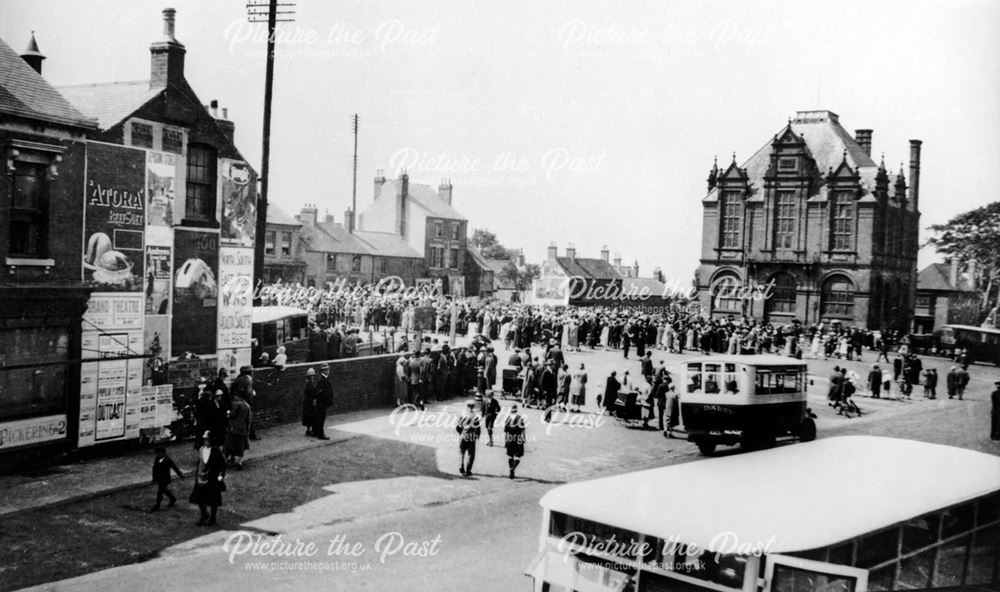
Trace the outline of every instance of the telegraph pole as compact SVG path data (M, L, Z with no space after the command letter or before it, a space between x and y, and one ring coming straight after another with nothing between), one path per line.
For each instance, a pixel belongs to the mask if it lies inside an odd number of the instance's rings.
M264 22L265 18L268 25L263 122L262 159L260 175L260 192L258 196L256 226L254 249L254 277L257 282L261 282L263 277L264 247L266 237L269 175L270 132L272 97L276 22L292 22L294 3L280 3L276 0L268 0L266 5L262 2L248 1L246 6L249 23ZM259 304L258 292L254 290L254 304Z
M359 118L357 114L352 115L352 124L354 136L353 171L352 203L351 218L349 222L349 232L354 233L356 227L357 221L356 190L357 190L357 170L358 158L357 154L358 128Z

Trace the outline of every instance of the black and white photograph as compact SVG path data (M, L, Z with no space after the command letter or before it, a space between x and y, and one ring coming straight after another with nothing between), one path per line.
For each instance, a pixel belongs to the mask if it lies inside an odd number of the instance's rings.
M991 179L1000 172L1000 6L998 0L544 0L532 2L257 0L6 0L0 4L0 469L0 590L92 592L278 590L548 592L1000 592L1000 198Z

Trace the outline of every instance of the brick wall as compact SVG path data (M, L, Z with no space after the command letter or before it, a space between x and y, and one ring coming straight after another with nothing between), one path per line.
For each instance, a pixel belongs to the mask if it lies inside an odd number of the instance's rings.
M333 405L328 411L328 415L379 407L389 407L395 405L395 366L400 354L374 356L288 365L283 371L272 368L254 368L254 386L256 393L253 412L258 425L274 425L301 421L306 371L310 368L315 368L320 379L319 370L325 362L330 366L329 379L333 388ZM456 355L462 353L464 348L455 348Z

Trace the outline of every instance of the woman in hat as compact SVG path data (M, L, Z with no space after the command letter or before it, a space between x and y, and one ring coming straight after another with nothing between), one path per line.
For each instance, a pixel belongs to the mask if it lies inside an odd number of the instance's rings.
M203 435L203 443L198 452L198 462L196 470L194 487L188 501L198 506L200 511L200 518L197 525L216 525L217 511L222 504L221 493L227 489L225 484L226 462L220 447L221 439L207 431Z
M571 399L571 412L580 412L586 401L586 390L587 374L583 363L581 363L578 371L573 373L571 379L570 393Z
M249 439L252 411L246 400L237 391L234 395L231 409L229 413L224 450L227 461L235 463L238 469L242 469L245 450L249 448Z

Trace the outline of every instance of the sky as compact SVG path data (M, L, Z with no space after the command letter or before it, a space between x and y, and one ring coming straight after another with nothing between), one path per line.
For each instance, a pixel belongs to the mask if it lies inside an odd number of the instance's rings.
M506 246L523 248L528 261L540 261L553 240L561 253L573 242L580 257L598 257L603 244L646 277L658 266L671 281L689 282L700 258L702 200L714 156L724 167L735 157L740 163L768 142L798 110L828 109L838 114L846 130L873 129L873 158L883 154L888 168L908 167L909 139L923 139L920 202L922 228L996 200L994 180L1000 161L1000 3L993 0L838 2L678 0L671 1L511 0L506 2L377 0L330 2L299 0L292 22L281 24L278 34L272 121L270 201L291 215L310 202L341 220L352 199L352 114L359 114L357 202L360 212L372 201L372 180L379 168L392 178L405 168L413 183L452 180L454 206L468 218L470 229L487 228ZM46 57L43 74L54 86L149 79L149 44L162 37L162 7L177 8L176 37L187 47L185 76L204 104L216 98L236 124L235 144L254 167L260 170L266 25L247 23L245 0L4 0L0 5L0 38L21 52L33 31ZM930 247L921 251L920 268L936 258Z

